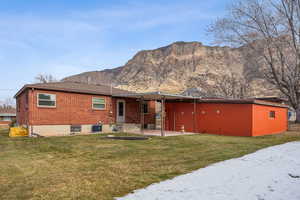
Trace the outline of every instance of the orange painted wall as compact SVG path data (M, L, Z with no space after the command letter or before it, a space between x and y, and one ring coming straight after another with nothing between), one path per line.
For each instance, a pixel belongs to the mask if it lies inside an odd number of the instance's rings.
M205 103L197 103L195 106L193 103L177 102L175 103L166 103L166 130L174 131L181 131L183 125L186 132L190 132L207 133L224 135L243 136L251 136L252 126L252 104L227 104ZM221 113L217 113L218 110Z
M197 130L194 130L193 121L194 116L193 115L193 104L191 103L180 102L178 103L166 103L165 105L166 117L165 122L165 126L166 130L175 131L181 131L182 127L183 125L186 132L193 132Z
M283 108L250 104L235 104L213 103L197 103L196 106L192 103L180 102L166 102L166 119L165 124L166 130L175 131L181 131L183 125L186 132L209 133L214 134L236 136L255 136L271 134L283 132L287 129L287 109ZM276 112L276 118L274 119L269 118L269 113L272 109Z
M258 105L253 105L253 136L257 136L282 133L286 131L288 126L287 121L288 123L287 116L287 109L285 108L268 106ZM270 111L275 111L275 118L270 118L269 115Z
M198 124L198 131L204 133L209 133L222 135L239 136L251 136L252 132L252 104L224 104L206 103L204 104L200 104L197 110L198 115L197 120Z

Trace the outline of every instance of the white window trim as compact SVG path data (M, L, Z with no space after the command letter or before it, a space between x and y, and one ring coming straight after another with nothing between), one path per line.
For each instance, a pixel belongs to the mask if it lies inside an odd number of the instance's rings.
M56 94L44 93L37 93L37 107L46 108L56 108L57 103L56 102ZM49 95L54 95L55 99L54 100L55 104L56 105L52 106L39 105L39 96L40 94ZM52 101L50 100L42 100L45 101Z
M117 114L116 112L116 119L117 123L125 123L126 121L126 101L123 99L118 99L117 101L116 110ZM119 115L119 102L123 102L124 107L123 110L123 115L121 118Z
M95 110L106 110L106 98L102 97L92 97L92 109ZM103 99L104 101L104 108L95 108L94 105L94 99Z

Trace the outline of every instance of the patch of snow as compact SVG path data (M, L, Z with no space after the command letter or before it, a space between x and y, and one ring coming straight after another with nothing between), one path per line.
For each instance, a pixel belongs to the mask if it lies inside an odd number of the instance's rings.
M173 179L150 185L144 189L137 190L127 196L115 199L122 200L198 200L279 200L300 200L300 178L296 178L300 175L300 142L293 142L286 144L270 147L242 157L221 162L212 165L181 176L176 177Z

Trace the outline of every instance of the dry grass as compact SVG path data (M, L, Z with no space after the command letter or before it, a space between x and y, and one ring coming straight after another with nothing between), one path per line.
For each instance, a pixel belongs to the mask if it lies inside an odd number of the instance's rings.
M146 141L124 141L103 139L98 135L66 137L38 138L18 138L12 139L7 137L7 131L0 131L0 200L13 199L85 199L112 199L117 196L122 196L136 189L144 187L152 183L160 181L201 168L216 162L244 155L265 147L293 141L300 140L300 134L296 132L291 132L281 135L250 138L203 135L180 136L163 138L155 137Z

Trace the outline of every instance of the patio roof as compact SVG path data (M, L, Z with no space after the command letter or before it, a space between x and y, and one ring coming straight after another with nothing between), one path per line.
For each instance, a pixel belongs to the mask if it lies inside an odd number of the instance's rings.
M271 106L288 108L288 105L283 104L265 100L249 99L235 99L215 98L206 98L187 96L183 95L171 94L160 92L147 92L145 93L122 94L117 94L112 96L117 97L133 98L137 99L150 100L181 101L191 101L199 103L216 103L235 104L253 104Z
M112 96L118 97L135 98L143 98L145 100L159 100L163 99L167 100L190 99L197 99L196 97L180 95L175 94L171 94L159 92L145 92L147 93L142 93L126 94L122 94L114 95Z

